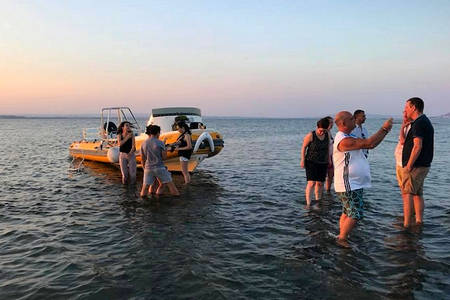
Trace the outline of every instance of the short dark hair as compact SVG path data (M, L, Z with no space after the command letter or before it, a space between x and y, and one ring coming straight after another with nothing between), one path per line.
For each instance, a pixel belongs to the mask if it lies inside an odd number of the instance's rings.
M424 102L421 98L417 97L414 97L407 100L407 102L408 102L412 105L421 113L423 112L424 108Z
M358 109L354 111L353 116L355 116L359 114L364 113L364 110Z
M317 127L320 128L324 129L328 129L330 122L328 118L326 117L324 118L323 118L318 121L317 122Z
M146 128L146 134L149 135L157 135L159 132L160 134L161 128L157 125L148 125Z

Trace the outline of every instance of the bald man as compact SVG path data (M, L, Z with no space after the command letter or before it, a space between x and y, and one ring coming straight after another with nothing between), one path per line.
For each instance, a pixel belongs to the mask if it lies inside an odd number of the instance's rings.
M340 233L337 241L341 246L350 247L347 241L348 235L355 226L358 220L363 219L363 189L371 187L370 167L368 161L361 149L373 149L383 140L392 127L392 118L385 121L382 127L374 134L367 139L358 138L351 134L356 125L354 116L349 111L341 111L335 117L335 122L338 129L333 145L333 160L335 176L334 186L337 194L342 203L342 213L339 223Z

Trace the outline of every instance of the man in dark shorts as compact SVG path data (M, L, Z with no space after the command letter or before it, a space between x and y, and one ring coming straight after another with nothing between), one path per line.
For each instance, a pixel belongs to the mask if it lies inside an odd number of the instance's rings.
M356 125L354 116L349 111L341 111L336 115L335 120L336 125L339 130L335 137L333 147L333 162L335 170L334 184L335 190L342 203L342 212L339 223L340 233L337 241L340 246L349 247L347 240L349 234L359 220L363 218L363 210L364 206L363 199L363 189L371 187L370 167L368 161L361 149L373 149L383 140L392 127L392 119L386 120L380 129L367 139L358 138L351 134Z
M403 168L401 172L399 181L403 199L404 219L404 227L406 228L410 226L412 214L412 209L414 206L416 224L420 226L423 222L424 201L423 196L423 186L425 178L429 171L433 157L434 147L434 129L430 121L423 112L424 106L424 101L419 98L415 97L406 101L405 108L405 112L408 118L412 120L410 129L407 135L403 146L402 159Z

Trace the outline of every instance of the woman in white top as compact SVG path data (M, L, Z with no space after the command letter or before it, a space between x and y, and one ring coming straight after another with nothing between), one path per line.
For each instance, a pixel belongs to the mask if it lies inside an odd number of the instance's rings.
M410 122L411 124L411 120L407 117L406 112L405 110L403 113L403 121L400 129L399 138L394 154L396 162L396 174L399 186L400 186L401 188L403 180L402 175L401 169L402 171L402 159L403 145L405 141L405 139L411 127Z

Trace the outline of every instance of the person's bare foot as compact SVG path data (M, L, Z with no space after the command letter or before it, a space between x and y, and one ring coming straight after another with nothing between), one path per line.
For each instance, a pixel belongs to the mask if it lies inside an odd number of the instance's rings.
M347 240L341 239L339 239L339 236L336 240L337 245L338 245L344 248L348 249L352 248L351 247Z

